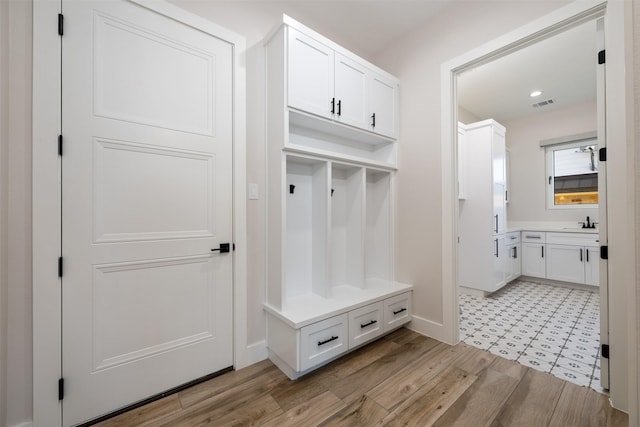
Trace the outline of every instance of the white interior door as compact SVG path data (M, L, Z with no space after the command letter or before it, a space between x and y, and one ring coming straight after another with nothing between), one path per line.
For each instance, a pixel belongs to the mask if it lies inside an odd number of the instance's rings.
M103 1L65 1L63 5L65 27L62 42L62 106L64 149L62 160L62 247L64 272L62 282L63 375L65 382L63 425L71 425L94 418L233 364L232 305L232 256L211 250L232 239L232 45L174 20L124 0Z

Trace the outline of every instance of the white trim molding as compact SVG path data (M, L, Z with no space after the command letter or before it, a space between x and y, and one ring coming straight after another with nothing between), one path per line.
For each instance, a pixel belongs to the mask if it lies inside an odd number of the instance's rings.
M60 80L60 40L57 36L57 16L62 6L60 0L34 0L33 85L33 344L33 426L61 425L61 405L57 397L58 378L61 374L61 314L60 281L57 276L57 258L61 255L60 216L60 166L57 150L57 137L60 133ZM234 295L234 367L238 369L254 362L256 351L249 347L247 341L247 263L246 204L246 77L245 61L246 47L245 38L222 27L164 1L153 0L128 0L225 41L233 46L234 58L233 188L233 240L235 244L233 273Z

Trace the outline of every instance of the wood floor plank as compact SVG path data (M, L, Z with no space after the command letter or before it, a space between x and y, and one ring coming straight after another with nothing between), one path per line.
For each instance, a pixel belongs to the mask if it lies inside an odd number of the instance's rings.
M137 408L94 425L100 427L113 427L140 426L172 414L178 413L182 408L177 394L173 394L139 408Z
M295 381L286 382L276 387L271 394L282 409L286 411L328 390L330 385L373 363L391 351L401 347L394 342L387 340L379 340L367 346L355 351Z
M447 427L454 426L488 426L495 418L519 382L519 380L508 374L492 369L493 364L479 373L478 378L460 397L433 425ZM524 374L526 367L522 367ZM496 367L500 369L502 365Z
M549 374L529 369L507 401L501 411L493 422L492 426L496 427L519 426L548 426L553 412L549 410L540 410L543 408L555 408L557 402L564 386L564 381Z
M391 376L414 359L437 345L438 341L424 337L419 337L405 344L394 350L389 352L383 357L371 364L338 381L329 388L333 393L348 404L358 400L371 389Z
M316 397L287 411L283 414L270 420L270 421L264 424L265 427L312 427L318 425L346 406L342 400L341 400L332 393L328 391Z
M387 410L391 411L398 405L413 394L423 386L431 381L437 375L448 367L466 348L456 346L452 347L444 343L440 343L421 355L408 364L393 375L366 393L366 394Z
M388 411L371 399L365 396L358 401L356 401L335 414L319 425L326 427L355 427L359 426L366 427L374 425L388 415Z
M180 402L183 408L186 408L200 402L208 399L238 385L269 372L278 372L277 368L268 360L264 360L248 367L219 376L190 388L179 393Z
M487 351L476 348L462 342L454 347L460 347L467 350L461 353L461 356L454 361L454 366L472 374L477 375L493 363L494 363L497 357Z
M611 410L607 397L588 388L565 382L564 387L554 411L549 426L552 427L573 427L606 426Z
M607 427L629 427L629 415L617 409L610 407L610 413L607 425Z
M251 405L254 401L263 396L270 394L270 391L279 384L289 380L284 374L277 370L272 370L265 373L246 382L237 385L222 392L190 406L182 410L180 413L164 418L153 424L155 426L173 426L177 425L186 426L198 426L213 422L217 419L239 410L247 405Z
M272 419L284 413L284 412L270 395L264 395L253 401L250 405L246 405L215 420L213 425L224 426L260 426Z
M401 426L416 426L425 427L432 426L457 400L478 378L475 376L455 367L450 367L434 377L414 394L409 397L377 425L386 427Z
M405 344L419 337L421 335L416 332L406 328L402 327L393 332L388 335L386 335L383 339L392 341L400 345Z

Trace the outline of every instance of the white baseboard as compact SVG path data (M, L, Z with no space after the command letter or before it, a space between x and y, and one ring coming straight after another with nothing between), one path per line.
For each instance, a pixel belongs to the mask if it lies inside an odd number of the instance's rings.
M442 342L449 343L442 323L435 322L424 318L418 317L420 316L412 315L412 321L404 327L421 334L435 339Z

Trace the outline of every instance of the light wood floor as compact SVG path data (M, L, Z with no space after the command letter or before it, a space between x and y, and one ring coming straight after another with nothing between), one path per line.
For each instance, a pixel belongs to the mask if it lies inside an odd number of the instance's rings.
M461 343L455 346L450 346L402 328L397 331L326 366L296 381L291 381L268 360L238 371L231 372L104 422L99 426L231 426L263 425L268 426L422 426L560 426L628 426L628 415L610 408L607 397L588 388L575 385Z

